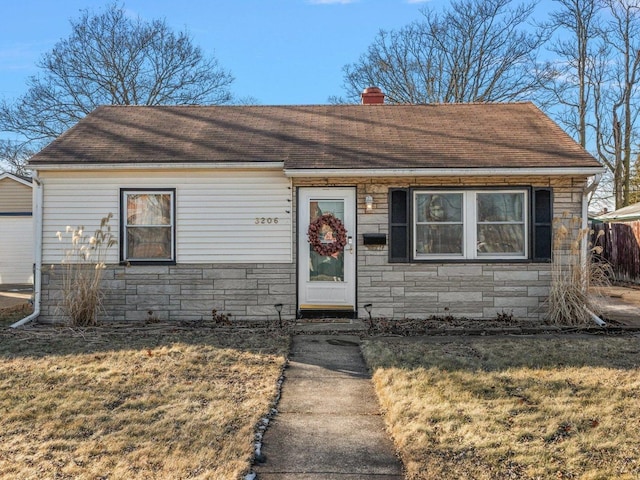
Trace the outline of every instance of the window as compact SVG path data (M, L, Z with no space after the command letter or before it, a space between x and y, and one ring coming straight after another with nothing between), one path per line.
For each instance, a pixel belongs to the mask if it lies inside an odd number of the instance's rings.
M415 259L460 258L468 259L485 258L527 258L526 203L526 190L492 191L426 191L416 190L413 197L414 215L414 240L413 255Z
M464 214L463 193L428 192L414 192L414 199L414 253L414 257L459 256L464 255Z
M391 189L390 194L390 262L404 262L426 260L515 260L532 259L536 261L550 261L550 245L551 189L547 188L533 189L527 188L463 190L459 189L415 189Z
M175 237L174 202L175 190L122 190L121 195L122 229L121 242L122 260L130 262L175 262Z
M527 255L526 192L522 191L506 191L508 192L475 193L476 217L476 236L474 240L477 256L482 257L501 256L499 257L514 256L523 258Z

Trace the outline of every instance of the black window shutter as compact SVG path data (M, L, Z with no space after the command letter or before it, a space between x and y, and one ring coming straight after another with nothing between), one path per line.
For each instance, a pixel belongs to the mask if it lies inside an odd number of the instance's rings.
M553 209L553 197L551 188L533 188L533 222L532 220L533 231L532 237L533 241L533 260L539 262L547 262L551 261L552 253L552 231Z
M409 194L408 189L389 189L389 236L389 262L404 263L409 262Z

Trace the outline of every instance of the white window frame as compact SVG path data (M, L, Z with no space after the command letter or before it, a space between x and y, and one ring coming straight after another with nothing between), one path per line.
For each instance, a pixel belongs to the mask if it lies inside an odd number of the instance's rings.
M126 262L147 264L156 264L160 263L169 264L175 264L176 258L175 250L176 238L175 211L175 189L167 188L149 189L141 188L137 189L131 188L123 188L121 191L121 223L122 227L121 244L121 253L122 261ZM154 195L170 195L170 223L167 225L137 225L134 227L154 227L169 228L171 233L170 246L170 258L134 258L129 256L128 249L128 233L127 214L128 196L137 194Z
M417 261L424 260L525 260L529 258L529 238L531 231L529 206L530 202L530 190L526 188L484 189L431 189L425 188L413 190L412 199L412 216L411 220L412 234L411 252L413 259ZM477 194L523 194L523 222L512 222L519 225L523 224L524 231L523 236L524 248L522 253L484 253L478 252L478 226L480 222L477 221ZM417 249L418 241L417 235L418 213L416 208L418 195L440 195L453 193L462 195L462 208L463 242L461 254L423 253L418 253Z

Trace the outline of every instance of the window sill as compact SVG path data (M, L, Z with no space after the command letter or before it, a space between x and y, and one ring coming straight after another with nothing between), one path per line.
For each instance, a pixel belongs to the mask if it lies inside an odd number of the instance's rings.
M150 260L130 261L121 261L118 263L122 266L151 266L158 265L156 266L169 265L176 265L177 262L174 260L170 260L154 261Z
M531 263L549 263L544 261L537 261L529 258L499 259L480 259L476 258L472 259L467 259L461 258L457 259L445 258L440 258L438 259L411 259L407 261L389 260L389 263L421 264L471 264L469 263L478 264L503 264L516 263L520 264Z

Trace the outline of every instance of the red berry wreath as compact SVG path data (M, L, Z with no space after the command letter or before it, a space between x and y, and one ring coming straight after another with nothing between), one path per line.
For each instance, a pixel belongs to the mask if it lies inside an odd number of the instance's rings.
M308 240L312 249L322 256L330 256L342 251L347 243L347 232L341 220L329 212L318 217L309 225L308 234Z

